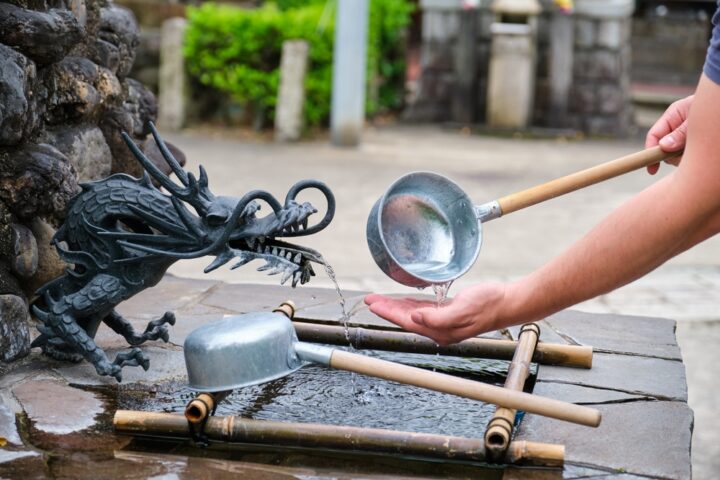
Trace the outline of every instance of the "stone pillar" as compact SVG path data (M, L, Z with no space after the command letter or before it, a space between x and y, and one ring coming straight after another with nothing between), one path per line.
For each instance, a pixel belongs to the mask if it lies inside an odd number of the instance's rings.
M365 99L368 11L368 0L338 0L333 58L332 104L331 109L331 142L337 146L355 146L359 144L365 116Z
M530 124L534 98L536 67L536 42L537 16L541 11L540 4L535 0L495 0L492 8L497 20L490 26L492 38L487 96L487 123L494 128L505 128L524 129Z
M166 130L177 130L183 127L185 122L186 102L186 82L184 60L182 50L183 41L187 22L182 18L172 18L163 23L161 33L161 41L159 83L158 116L158 122L160 127Z
M608 135L627 135L632 122L632 106L630 98L630 67L631 51L630 42L631 18L634 7L634 0L578 0L575 5L574 16L575 21L573 75L569 106L570 119L576 118L577 127L591 134Z
M529 125L533 104L535 77L535 49L534 40L530 26L525 24L494 23L491 30L493 35L487 96L487 120L489 125L494 128L524 128Z
M275 119L275 140L280 141L294 141L299 139L302 131L304 99L305 94L304 83L308 60L308 43L302 39L283 42L280 70L280 83L278 92Z
M459 19L459 29L457 43L455 50L455 67L456 79L452 97L452 117L454 121L465 123L471 123L475 121L476 117L475 107L477 103L474 100L477 94L477 56L476 52L477 36L477 11L475 7L468 7Z
M559 127L567 126L568 105L570 90L573 78L573 64L574 30L573 19L570 15L559 12L553 12L551 21L549 53L549 91L548 120L549 124Z

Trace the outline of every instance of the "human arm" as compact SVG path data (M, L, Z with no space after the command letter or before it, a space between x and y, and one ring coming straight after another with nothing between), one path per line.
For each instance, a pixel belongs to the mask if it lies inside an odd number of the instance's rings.
M614 211L585 236L556 258L521 280L505 284L479 284L463 290L444 306L436 309L434 304L409 300L397 301L378 295L369 295L366 299L371 311L396 323L407 330L427 336L442 344L453 343L483 332L539 319L575 304L622 286L649 272L672 257L720 231L720 152L714 142L720 129L720 86L703 75L697 89L687 121L688 136L682 162L677 170L645 190Z

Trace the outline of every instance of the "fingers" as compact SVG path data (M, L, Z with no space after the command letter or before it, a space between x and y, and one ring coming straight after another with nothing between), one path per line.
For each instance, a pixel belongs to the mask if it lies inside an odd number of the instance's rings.
M650 129L647 134L645 143L645 147L648 148L658 145L666 152L672 152L681 151L685 146L687 134L687 118L692 97L688 97L672 104ZM654 164L647 167L648 174L654 175L659 170L660 164Z

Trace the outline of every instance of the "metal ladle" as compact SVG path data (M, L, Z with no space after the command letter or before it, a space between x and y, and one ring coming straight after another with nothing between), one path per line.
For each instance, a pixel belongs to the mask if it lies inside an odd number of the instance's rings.
M285 304L286 308L275 312L260 312L226 317L222 320L205 325L192 332L183 345L190 389L203 392L220 392L267 382L288 375L309 363L313 363L451 394L584 425L597 427L601 419L600 411L594 409L486 384L336 349L298 341L291 319L294 310L290 304Z
M379 267L393 280L411 287L424 287L451 282L466 273L473 265L479 253L482 241L482 223L556 197L680 155L681 152L666 153L657 146L586 169L475 207L465 192L452 181L438 174L427 172L417 172L406 175L395 181L372 208L367 223L367 239L371 254Z

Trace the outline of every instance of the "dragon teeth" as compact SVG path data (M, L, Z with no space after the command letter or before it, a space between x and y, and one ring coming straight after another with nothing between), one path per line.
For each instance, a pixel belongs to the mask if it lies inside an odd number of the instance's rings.
M299 253L297 253L293 260L294 263L299 264L300 264L301 258L302 260L302 255Z
M251 248L255 248L256 239L253 237L249 237L251 238L247 238L246 241L249 247Z
M278 252L278 251L277 247L273 247L272 251L272 255L273 255L277 256Z
M289 251L288 251L286 255L286 258L289 260L291 260L293 255L293 253Z

